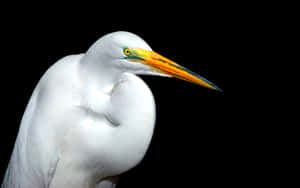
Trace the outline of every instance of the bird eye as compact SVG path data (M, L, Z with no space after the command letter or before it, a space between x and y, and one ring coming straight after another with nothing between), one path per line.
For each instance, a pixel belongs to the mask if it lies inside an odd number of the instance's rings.
M130 54L131 56L131 53L129 49L128 48L124 48L124 50L123 50L125 55L129 56Z

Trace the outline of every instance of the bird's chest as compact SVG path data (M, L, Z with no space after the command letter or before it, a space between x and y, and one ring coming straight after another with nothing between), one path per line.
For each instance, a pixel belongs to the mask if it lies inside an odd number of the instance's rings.
M155 119L155 104L153 96L150 90L143 81L136 77L132 75L128 75L124 78L121 78L121 81L115 86L111 95L110 101L109 106L110 104L110 112L113 117L121 124L126 125L130 125L134 126L136 124L153 126Z
M94 89L89 89L87 93L83 96L83 100L82 107L87 110L87 117L95 121L103 122L102 119L103 117L108 120L108 124L119 125L129 125L142 124L146 125L149 124L153 126L155 119L155 105L154 98L151 91L147 86L141 79L134 75L127 73L123 73L120 77L118 81L112 86L109 92L104 92Z
M140 78L130 74L122 76L124 80L115 86L110 96L103 96L98 98L94 98L92 105L94 109L87 110L79 113L77 117L80 117L75 127L71 129L65 139L66 143L65 148L69 151L65 154L72 157L72 163L80 166L84 166L87 169L91 169L95 170L92 174L98 174L103 173L107 175L113 175L121 173L133 167L141 161L147 150L152 137L155 121L155 105L153 96L150 90ZM116 124L112 123L110 119L118 123Z
M155 120L155 102L152 93L145 83L139 78L131 74L126 74L121 76L121 81L113 90L110 101L110 110L111 116L120 124L114 127L114 131L108 141L113 144L114 148L110 150L112 165L117 164L120 170L126 170L134 166L143 158L151 140L154 128Z

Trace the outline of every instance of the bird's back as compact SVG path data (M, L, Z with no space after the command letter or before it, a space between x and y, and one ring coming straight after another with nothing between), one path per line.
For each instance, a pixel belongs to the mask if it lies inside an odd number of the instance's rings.
M75 93L71 93L72 90L75 91L74 87L77 80L75 80L76 76L71 74L76 74L76 67L82 55L74 55L72 56L68 56L60 60L47 70L35 88L24 113L19 129L18 135L16 140L11 158L3 181L2 188L18 188L47 187L49 186L58 157L59 148L57 148L57 143L61 141L60 139L67 129L60 128L55 130L52 126L61 126L70 125L63 122L63 115L71 105L75 103L76 99Z

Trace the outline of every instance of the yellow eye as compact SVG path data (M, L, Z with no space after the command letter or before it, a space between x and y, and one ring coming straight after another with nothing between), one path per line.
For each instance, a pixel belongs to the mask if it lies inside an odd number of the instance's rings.
M132 54L131 53L129 49L128 48L124 48L124 54L128 56Z

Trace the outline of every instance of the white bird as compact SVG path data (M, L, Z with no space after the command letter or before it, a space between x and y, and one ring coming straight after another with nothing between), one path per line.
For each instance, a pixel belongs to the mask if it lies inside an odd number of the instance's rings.
M35 88L23 116L11 158L3 181L2 188L105 188L116 186L118 176L138 164L145 154L151 140L155 123L155 104L153 96L149 88L136 74L145 74L175 77L213 89L220 90L217 86L200 76L164 57L154 52L146 42L136 35L128 32L115 32L103 36L91 46L85 54L73 55L62 58L46 71Z

